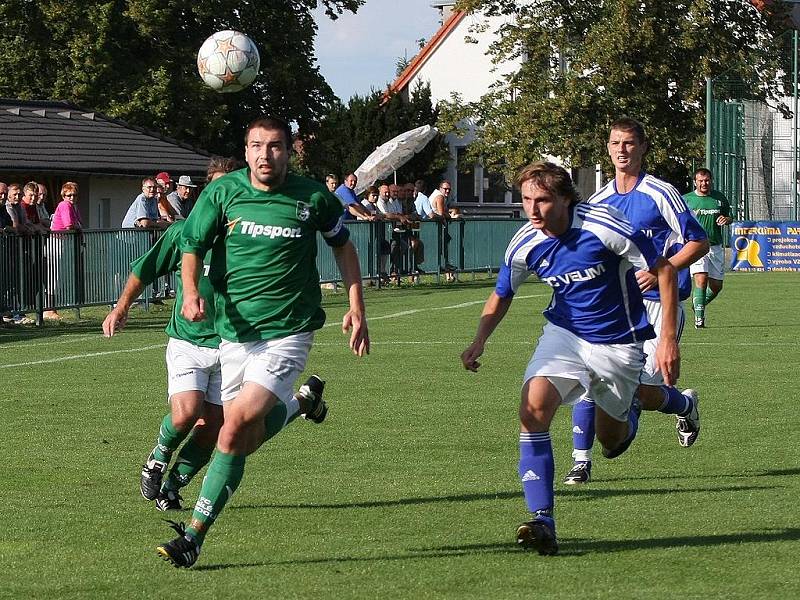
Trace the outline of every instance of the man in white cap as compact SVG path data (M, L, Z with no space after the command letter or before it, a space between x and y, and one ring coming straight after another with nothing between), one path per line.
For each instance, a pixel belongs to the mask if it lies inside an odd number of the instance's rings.
M191 180L190 176L185 175L181 175L178 180L176 190L168 195L167 199L169 203L174 209L176 213L176 220L185 219L189 214L193 206L192 193L193 189L197 187Z

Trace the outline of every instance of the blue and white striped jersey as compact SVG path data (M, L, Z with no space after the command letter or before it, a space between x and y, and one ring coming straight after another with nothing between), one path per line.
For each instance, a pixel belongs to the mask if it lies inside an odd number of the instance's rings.
M502 299L511 297L532 272L554 289L550 304L543 314L551 322L592 343L629 343L654 338L655 334L648 320L634 272L639 269L650 269L659 258L652 242L640 232L635 230L620 212L613 208L598 204L577 203L572 207L569 230L557 237L549 237L528 223L519 229L509 244L499 273L495 291Z
M680 194L671 184L643 172L632 190L624 194L618 193L613 179L588 199L588 203L603 203L619 209L633 226L652 240L657 250L662 256L669 258L681 250L686 241L697 241L706 239L707 235L693 215ZM688 298L691 293L691 280L688 267L679 271L678 276L679 295L680 301ZM644 297L649 300L659 301L658 289L654 289L644 293Z

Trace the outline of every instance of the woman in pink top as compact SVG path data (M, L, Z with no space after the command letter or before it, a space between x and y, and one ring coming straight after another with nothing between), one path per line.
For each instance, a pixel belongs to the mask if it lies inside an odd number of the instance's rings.
M73 244L73 235L65 235L57 232L80 231L82 227L81 216L75 203L78 195L78 184L74 182L67 182L62 185L61 192L62 199L57 206L51 221L51 233L48 245L48 273L49 303L51 307L55 305L55 292L61 278L60 259L63 251ZM43 312L43 318L51 320L62 320L60 316L55 309Z
M77 198L78 188L78 184L74 182L67 182L62 185L61 192L62 199L59 203L52 217L51 227L51 231L57 231L80 230L82 227L80 215L75 202Z

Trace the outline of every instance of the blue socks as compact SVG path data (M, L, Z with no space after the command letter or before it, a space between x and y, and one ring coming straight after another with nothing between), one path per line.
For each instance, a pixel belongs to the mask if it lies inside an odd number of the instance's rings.
M591 461L591 452L595 436L595 404L592 400L584 399L577 402L572 408L573 458L576 462L587 462Z
M660 388L664 396L664 401L658 411L667 414L676 414L680 416L684 416L689 413L692 407L691 400L680 392L676 387L663 385Z
M520 449L519 472L526 504L530 512L546 511L551 515L554 503L554 462L550 432L535 433L529 432L520 432Z

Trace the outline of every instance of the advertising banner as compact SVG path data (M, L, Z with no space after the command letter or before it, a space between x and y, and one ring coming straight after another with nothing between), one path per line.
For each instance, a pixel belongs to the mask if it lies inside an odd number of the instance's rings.
M731 223L730 237L731 255L731 269L735 271L800 271L800 221L740 221Z

